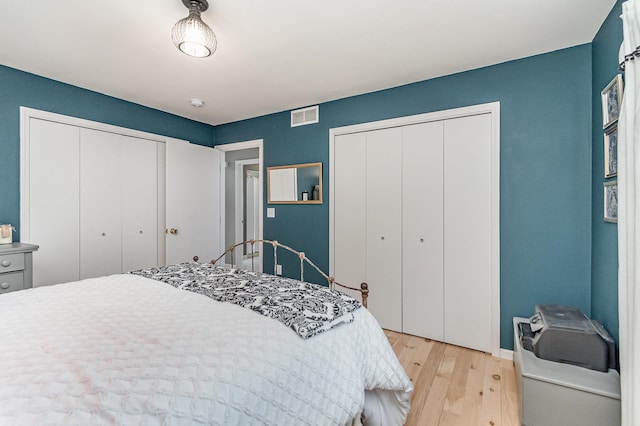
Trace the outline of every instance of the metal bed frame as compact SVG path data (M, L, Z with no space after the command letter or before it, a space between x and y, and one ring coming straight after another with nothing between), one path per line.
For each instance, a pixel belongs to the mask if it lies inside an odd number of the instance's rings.
M271 244L273 248L274 258L273 275L277 275L276 273L278 254L276 249L282 248L298 256L300 263L300 281L304 281L304 266L305 262L311 266L327 280L329 288L333 289L337 286L361 293L362 304L366 309L369 292L368 284L364 282L360 284L360 289L352 287L337 282L334 278L327 275L310 260L306 256L304 252L300 252L275 240L260 239L258 240L247 240L228 247L219 257L209 262L211 264L215 264L229 253L231 258L231 265L235 267L235 249L240 246L251 245L252 252L255 252L255 244L262 243ZM254 271L255 266L252 256L251 261L251 271ZM193 261L198 262L199 260L198 256L194 256Z

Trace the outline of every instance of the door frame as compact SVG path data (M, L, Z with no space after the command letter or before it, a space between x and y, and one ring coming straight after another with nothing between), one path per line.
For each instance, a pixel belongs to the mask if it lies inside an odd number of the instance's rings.
M335 154L335 141L337 136L383 129L457 118L482 114L490 114L492 123L491 146L491 226L492 230L491 235L491 276L491 341L492 355L497 357L510 358L509 353L500 349L500 101L428 113L339 127L329 129L329 136L329 251L330 275L334 277L335 253L334 247L335 241L335 226L334 201L335 178L334 174Z
M243 150L253 148L258 148L259 180L260 178L259 193L259 228L258 239L263 239L264 223L264 190L263 165L264 161L263 148L264 143L262 139L254 139L256 140L251 140L226 144L215 145L214 147L226 154L225 152ZM222 242L226 241L226 225L225 227L226 219L225 209L226 199L225 173L221 173L221 186L222 190L221 197L222 202L221 207L222 216L221 236ZM263 265L259 265L261 271ZM262 249L260 246L260 251L262 254Z

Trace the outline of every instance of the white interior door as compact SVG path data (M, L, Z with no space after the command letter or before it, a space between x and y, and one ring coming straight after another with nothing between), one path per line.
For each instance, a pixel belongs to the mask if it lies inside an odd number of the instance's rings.
M196 255L203 262L216 258L223 252L223 242L221 238L221 163L224 159L224 153L216 149L197 145L174 139L168 139L166 145L166 226L169 231L166 235L166 255L167 264L172 264L189 261ZM175 234L170 233L172 229L176 230Z
M402 128L403 174L403 245L402 254L403 270L402 274L403 286L402 292L403 332L442 341L444 339L443 246L443 121L406 126Z
M246 194L246 235L244 240L257 239L259 222L258 213L258 207L259 203L258 196L259 193L258 188L259 180L257 171L247 171ZM246 248L250 253L251 249L250 246Z
M492 177L491 114L445 120L444 169L444 228L445 326L445 342L487 352L492 351L492 313Z
M244 166L251 165L258 165L260 162L259 157L254 159L238 160L235 161L234 181L234 230L235 236L232 242L233 244L252 239L256 240L260 239L260 210L261 206L260 193L260 175L258 170L249 170ZM247 244L242 251L243 257L243 267L251 267L253 264L253 270L262 272L262 263L258 254L260 251L260 244L255 245L255 255L253 254L251 245ZM248 262L244 255L251 255L254 257ZM237 256L241 253L240 249L236 249L235 255ZM240 265L239 259L235 257L236 264ZM230 262L230 255L226 261ZM227 216L226 221L231 220Z
M33 287L79 280L80 275L79 256L79 167L79 131L78 127L32 118L29 121L30 138L28 143L29 151L27 158L30 163L28 175L23 183L28 189L30 196L23 201L22 228L23 241L31 241L41 246L33 255Z
M80 134L80 279L122 273L122 225L121 152L122 136L115 134L81 127Z
M367 244L366 248L367 282L371 291L369 302L369 309L383 328L401 332L402 328L402 159L401 140L401 127L368 132L366 154L367 161L366 210Z

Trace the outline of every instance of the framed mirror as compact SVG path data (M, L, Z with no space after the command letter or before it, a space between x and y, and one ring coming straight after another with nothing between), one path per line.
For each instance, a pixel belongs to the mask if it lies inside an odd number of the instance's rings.
M269 167L267 169L267 188L268 204L322 204L322 162Z

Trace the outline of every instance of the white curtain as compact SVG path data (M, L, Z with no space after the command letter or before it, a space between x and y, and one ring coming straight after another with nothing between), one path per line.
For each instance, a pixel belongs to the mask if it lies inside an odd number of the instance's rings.
M640 82L640 58L630 59L640 45L640 0L630 0L622 4L623 41L620 51L620 62L625 61L625 83L623 100L618 125L618 184L619 200L618 223L619 264L619 319L622 408L622 426L640 425L640 103L637 96Z

